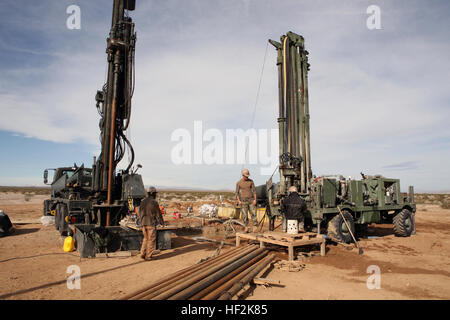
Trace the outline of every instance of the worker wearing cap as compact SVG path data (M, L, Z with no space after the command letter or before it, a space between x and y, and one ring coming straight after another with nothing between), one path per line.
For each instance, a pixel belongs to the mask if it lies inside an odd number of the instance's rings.
M250 211L252 221L254 226L257 226L257 222L255 210L256 202L256 189L253 180L249 179L250 174L248 169L243 169L241 173L242 173L242 179L237 182L236 187L236 195L238 203L241 207L241 212L243 216L243 221L246 226L248 225L248 214Z
M284 232L286 232L287 226L287 220L298 220L298 225L299 231L304 232L304 215L307 209L305 200L300 196L296 187L292 186L288 189L289 195L282 201L282 207L283 223L282 227Z
M156 198L157 191L154 187L150 187L147 191L147 197L144 199L142 201L139 208L139 216L141 224L144 237L141 248L141 258L147 260L151 260L152 254L160 252L156 248L156 242L157 232L156 227L159 225L164 225L164 221Z

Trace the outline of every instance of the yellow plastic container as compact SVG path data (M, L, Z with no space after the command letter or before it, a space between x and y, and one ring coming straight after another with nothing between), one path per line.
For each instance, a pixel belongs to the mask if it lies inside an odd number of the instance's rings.
M258 222L262 220L260 219L263 219L265 215L266 211L266 209L264 208L258 208L256 211L257 216L257 220Z
M63 248L64 252L70 252L74 251L74 241L73 237L69 236L65 238Z
M240 210L238 207L237 209L232 207L219 207L218 210L218 216L222 218L228 218L239 219L240 211Z

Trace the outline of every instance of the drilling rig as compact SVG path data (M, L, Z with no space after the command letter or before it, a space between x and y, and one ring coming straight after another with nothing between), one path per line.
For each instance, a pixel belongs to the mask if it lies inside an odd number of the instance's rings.
M141 166L133 167L134 159L134 149L124 133L130 125L131 113L131 102L134 90L134 68L136 37L135 26L128 12L135 10L135 0L114 0L112 14L112 21L106 49L108 67L107 80L101 90L97 91L95 98L96 102L96 107L100 115L99 127L100 131L101 152L98 158L94 157L92 168L85 168L84 165L44 170L44 183L48 184L48 170L54 170L53 179L51 183L52 197L44 201L44 215L54 215L56 229L63 235L73 232L75 225L90 225L91 229L95 227L105 228L118 226L121 219L128 214L133 214L146 194L141 175L135 173ZM125 170L117 171L117 165L124 157L128 149L130 156L129 163Z
M295 186L307 204L308 210L305 217L305 227L318 232L324 227L329 237L340 242L350 242L355 229L363 230L371 223L392 223L396 236L408 236L415 232L415 215L414 190L411 185L407 195L401 194L399 179L389 179L380 175L370 176L361 173L362 180L346 179L341 175L315 177L312 173L311 166L310 135L310 122L308 88L308 73L310 69L304 38L292 32L280 37L280 42L268 40L277 50L279 102L278 128L279 132L279 169L280 182L274 184L271 178L263 185L257 187L258 205L266 207L266 214L269 218L269 229L273 231L276 218L282 216L281 205L289 187Z

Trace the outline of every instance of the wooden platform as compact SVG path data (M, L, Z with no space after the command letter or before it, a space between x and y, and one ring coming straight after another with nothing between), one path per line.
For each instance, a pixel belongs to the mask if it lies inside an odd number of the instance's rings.
M326 243L326 239L320 234L315 233L307 232L296 234L289 234L282 232L267 231L263 233L236 233L236 246L240 246L240 242L241 238L246 239L258 241L260 242L260 247L264 247L266 243L269 243L288 247L288 256L289 261L294 261L294 248L300 246L316 244L320 244L320 250L321 256L325 256Z

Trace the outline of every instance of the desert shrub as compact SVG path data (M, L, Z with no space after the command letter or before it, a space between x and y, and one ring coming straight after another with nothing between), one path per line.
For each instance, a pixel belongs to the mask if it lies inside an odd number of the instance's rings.
M6 192L27 194L26 193L37 195L50 195L51 191L50 187L26 187L6 186L0 186L0 192Z
M415 194L415 203L418 204L431 204L438 205L445 209L450 209L450 195L448 194Z

